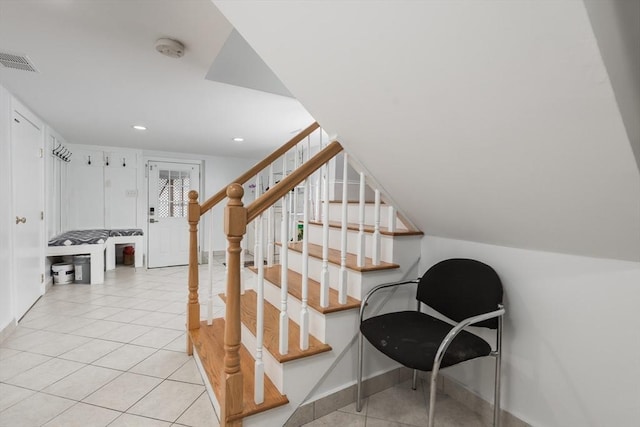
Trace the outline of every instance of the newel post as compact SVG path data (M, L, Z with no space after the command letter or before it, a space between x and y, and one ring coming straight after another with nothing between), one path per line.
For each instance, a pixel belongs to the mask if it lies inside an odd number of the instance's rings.
M197 229L200 218L200 206L198 202L198 191L191 190L188 194L189 201L188 208L188 213L189 233L190 237L189 244L189 262L188 277L189 291L187 309L187 354L192 356L193 348L189 331L200 328L200 307L198 297L198 289L199 283Z
M221 421L223 426L242 426L241 419L230 420L233 416L242 412L243 408L243 376L240 365L241 327L240 314L241 274L240 257L242 236L246 233L247 217L247 209L243 206L242 199L244 192L243 188L240 184L234 183L227 188L228 203L225 209L225 232L228 242L228 270L226 294L227 298L226 305L224 343L225 354L224 359L225 381Z

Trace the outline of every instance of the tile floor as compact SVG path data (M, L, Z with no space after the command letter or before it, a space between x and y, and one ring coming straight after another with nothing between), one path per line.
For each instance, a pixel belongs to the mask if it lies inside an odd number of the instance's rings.
M115 271L107 272L104 285L55 285L34 306L21 321L16 329L0 346L0 427L75 427L102 427L219 426L217 418L193 359L186 355L184 329L187 274L186 266L148 270L119 267ZM427 393L421 381L418 391L413 392L408 384L402 384L369 397L361 413L356 413L354 403L306 425L387 427L426 426ZM480 418L446 396L439 397L437 426L481 426ZM223 288L224 267L219 259L214 266L218 279L214 285L218 294ZM218 300L214 305L215 316L223 315L224 305ZM207 265L201 268L201 281L205 282ZM207 314L204 305L200 313Z

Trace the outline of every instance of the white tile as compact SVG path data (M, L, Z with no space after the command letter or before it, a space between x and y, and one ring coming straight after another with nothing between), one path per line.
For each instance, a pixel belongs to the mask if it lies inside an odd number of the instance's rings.
M27 389L3 383L0 383L0 411L4 410L33 394L34 391ZM0 414L0 419L2 418Z
M166 322L165 322L158 326L165 328L168 328L180 331L186 331L186 314L179 314L170 319Z
M13 377L5 382L34 390L40 390L48 386L74 372L84 366L83 364L71 361L53 358L46 362Z
M129 344L126 344L92 363L96 365L124 371L128 370L155 352L156 350L152 348L137 346Z
M191 358L188 355L176 352L164 350L159 350L146 359L130 369L130 372L163 378L166 378L177 370Z
M148 312L143 310L125 309L115 314L105 318L105 320L115 321L120 322L128 323L141 317L148 314Z
M55 357L61 354L76 348L92 340L90 338L66 334L56 339L42 344L42 345L34 347L31 351L37 353Z
M162 380L157 378L129 373L124 373L83 400L83 402L100 406L120 411L125 411L144 396L148 394L151 390L159 384Z
M36 393L12 406L0 414L0 427L38 427L59 415L74 404L74 401L42 393Z
M105 334L101 336L102 339L120 342L123 343L128 343L152 329L151 327L147 326L128 324L123 324L122 326Z
M203 392L197 400L178 418L177 423L193 427L219 427L219 421L211 402L206 392Z
M174 421L189 407L204 390L203 386L166 380L126 412L138 415L152 417L167 421Z
M94 339L72 350L58 356L59 358L86 363L91 363L100 358L122 346L124 344L117 342L98 339Z
M60 334L52 332L39 330L35 330L34 332L20 336L13 335L11 336L3 342L3 347L27 351L33 348L55 339L59 339L63 334Z
M308 427L334 426L347 427L365 427L365 417L360 415L356 415L344 412L336 411L304 425Z
M38 329L44 329L49 326L54 325L63 321L68 320L68 317L56 314L49 314L37 318L33 320L26 320L28 321L21 320L20 325L27 328Z
M6 380L43 363L51 359L51 357L27 352L19 352L18 354L7 358L0 363L0 381L6 381Z
M44 425L44 427L105 427L119 416L121 413L117 411L81 403L78 403Z
M187 382L200 385L204 384L202 377L194 360L192 356L190 359L169 377L169 379L177 381Z
M163 348L167 350L182 352L186 352L186 333L182 332L179 336L164 347Z
M131 341L131 345L132 344L156 348L161 348L167 345L181 335L183 332L170 329L158 328L153 328L148 332Z
M71 332L76 335L94 338L99 338L108 333L120 327L124 324L118 322L114 322L102 320L97 320L90 324Z
M123 373L119 371L95 366L88 365L43 389L43 392L75 400L81 400L86 397Z
M97 319L101 320L107 317L112 316L123 311L122 308L109 307L101 306L94 305L93 308L81 315L81 317L93 319Z
M45 327L44 329L49 331L61 333L69 333L94 322L96 319L91 319L80 317L69 317L64 321Z
M169 427L171 423L154 419L128 414L125 413L115 420L109 427Z
M186 308L187 304L186 301L184 302L176 302L170 303L167 305L157 310L157 311L162 312L164 312L176 314L185 314L186 312Z
M147 315L133 321L130 323L141 325L156 327L168 321L173 319L176 315L169 313L152 312Z

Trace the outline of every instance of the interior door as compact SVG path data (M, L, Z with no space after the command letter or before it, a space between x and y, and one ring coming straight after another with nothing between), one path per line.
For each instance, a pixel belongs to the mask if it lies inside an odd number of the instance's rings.
M14 109L12 113L11 132L12 162L13 166L12 175L12 188L13 214L15 221L13 237L14 243L13 262L14 270L15 302L16 318L20 319L44 292L43 274L44 268L44 241L43 212L44 208L43 185L44 164L43 153L43 130L29 114L20 112Z
M199 189L200 166L196 164L153 161L149 162L148 197L148 245L147 266L151 268L188 264L189 254L189 237L187 217L188 205L188 191Z

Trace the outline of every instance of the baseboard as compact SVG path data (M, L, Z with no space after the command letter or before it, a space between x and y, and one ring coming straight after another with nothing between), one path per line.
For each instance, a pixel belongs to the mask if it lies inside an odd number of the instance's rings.
M15 329L16 329L17 325L15 318L14 318L1 330L0 331L0 343L1 343L12 334Z
M315 420L355 402L356 398L356 385L354 384L313 401L300 405L285 424L284 427L297 427ZM490 425L493 418L493 404L485 400L459 383L444 375L439 375L437 390L446 394L453 399L481 416L485 425ZM396 385L412 378L412 370L402 367L363 381L363 397L367 397ZM501 427L532 427L504 409L501 412ZM430 373L420 372L421 377L428 380Z

